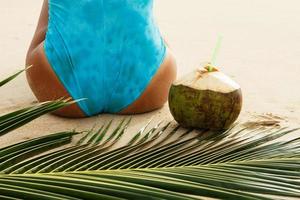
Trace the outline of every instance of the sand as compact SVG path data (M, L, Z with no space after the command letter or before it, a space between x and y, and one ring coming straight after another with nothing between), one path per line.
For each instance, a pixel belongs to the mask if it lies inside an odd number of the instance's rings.
M300 42L300 1L296 0L283 1L261 0L229 0L223 1L213 0L209 1L195 0L182 1L166 0L157 0L155 7L156 18L163 34L167 40L177 58L179 67L179 77L197 67L203 62L210 60L212 50L220 33L224 38L222 48L217 60L219 67L242 86L244 95L244 106L240 121L255 120L257 115L271 113L284 119L284 123L293 126L299 124L300 120ZM42 1L32 0L21 1L17 0L1 0L0 5L0 78L3 78L19 69L23 68L26 51L32 37L38 18ZM93 118L76 120L59 118L51 115L47 115L1 138L0 143L1 147L27 139L51 133L73 129L82 130L89 129L95 124L103 123L112 118L119 120L123 116L101 115ZM36 100L28 87L24 74L14 81L1 89L2 98L0 104L0 113L6 113L30 104ZM139 128L153 117L155 122L162 120L168 121L172 119L167 105L162 109L151 113L134 116L132 124L126 135L128 139L134 130Z

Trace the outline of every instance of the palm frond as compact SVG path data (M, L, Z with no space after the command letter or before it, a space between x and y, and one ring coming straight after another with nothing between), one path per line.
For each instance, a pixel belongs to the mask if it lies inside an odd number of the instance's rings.
M209 197L223 199L270 199L286 197L300 198L300 137L289 141L282 141L283 137L299 129L284 129L268 128L247 129L237 126L225 132L215 132L187 130L167 124L160 123L151 127L150 122L138 132L132 135L132 139L125 145L120 147L116 145L128 128L130 119L124 119L112 129L114 124L112 121L84 134L76 145L49 153L45 151L54 144L61 144L64 140L68 141L72 134L63 133L58 136L54 135L14 145L0 150L0 195L6 198L49 199L200 199L204 197ZM32 157L31 154L42 153L38 156Z
M0 81L0 87L4 86L6 84L14 79L28 69L32 67L31 66L27 67L25 69L21 70L20 70L14 74L10 76L9 77L4 79L5 80Z
M6 114L0 116L0 136L1 136L15 129L20 127L41 116L45 114L59 109L72 104L76 102L77 101L72 101L69 99L62 99L64 98L54 101L41 103L36 105ZM19 71L11 76L1 81L0 82L0 87L1 87L9 82L31 67L31 66Z
M19 143L11 146L0 149L0 170L4 173L12 166L15 164L37 155L44 152L57 147L67 144L71 141L73 135L79 134L80 133L74 131L72 132L63 132L46 136Z
M11 131L24 125L41 116L69 105L73 104L76 101L71 101L68 99L58 99L60 100L46 102L31 106L27 108L21 109L17 111L0 116L0 136L1 136Z

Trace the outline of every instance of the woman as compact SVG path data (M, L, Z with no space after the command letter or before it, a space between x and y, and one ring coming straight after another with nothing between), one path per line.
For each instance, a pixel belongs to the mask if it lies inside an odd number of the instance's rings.
M63 97L71 97L75 99L84 99L75 104L57 111L57 115L68 117L86 117L104 113L134 114L148 112L162 107L167 100L169 88L176 77L176 66L174 57L166 46L152 17L153 0L62 0L44 0L43 6L37 28L28 52L26 62L27 66L34 65L27 72L27 77L30 87L39 101L53 100Z

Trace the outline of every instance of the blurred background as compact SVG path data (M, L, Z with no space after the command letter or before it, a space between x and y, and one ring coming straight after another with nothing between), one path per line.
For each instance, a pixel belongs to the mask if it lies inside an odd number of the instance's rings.
M171 0L155 0L155 15L162 32L178 60L179 77L199 66L202 62L209 61L218 36L223 35L223 43L217 61L217 65L221 70L229 75L241 85L244 93L244 107L241 120L249 118L254 115L266 113L271 113L283 119L290 124L298 124L300 120L300 17L300 0L277 1L271 0L212 0L208 1L196 0L175 1ZM25 56L36 25L43 0L0 0L0 77L3 78L19 69L24 67ZM91 126L100 119L106 120L112 116L106 115L89 119L79 120L62 119L54 116L46 116L15 132L23 132L22 136L15 135L21 139L45 132L61 131L70 128L83 128ZM0 109L1 113L13 110L29 104L35 100L25 81L25 76L21 76L14 82L1 89L2 98L0 102ZM171 119L167 105L163 109L150 114L140 115L134 118L135 122L150 118L154 114L155 118L169 120ZM10 142L13 138L7 137L0 144ZM142 126L136 123L133 128Z

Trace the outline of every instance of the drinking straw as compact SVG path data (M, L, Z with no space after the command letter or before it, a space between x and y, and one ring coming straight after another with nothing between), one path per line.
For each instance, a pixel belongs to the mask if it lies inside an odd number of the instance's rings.
M219 49L220 50L223 38L223 36L219 35L218 38L217 43L213 51L211 61L211 66L209 66L209 71L212 71L213 70L213 66L217 65L216 64L216 59L219 53Z

